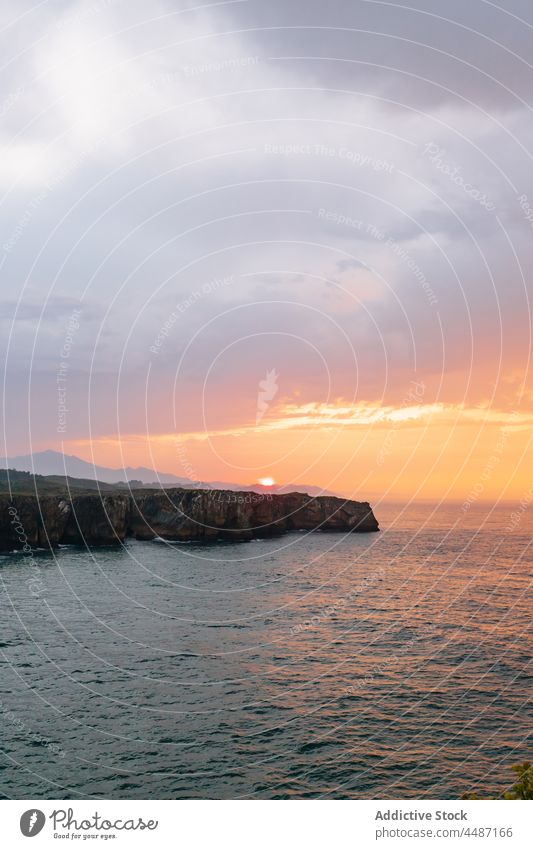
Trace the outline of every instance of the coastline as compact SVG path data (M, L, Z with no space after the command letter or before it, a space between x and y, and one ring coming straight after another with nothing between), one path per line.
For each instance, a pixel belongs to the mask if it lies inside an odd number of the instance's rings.
M34 494L0 494L0 551L55 548L60 545L80 545L103 546L120 544L129 537L141 540L210 541L230 540L241 541L277 536L290 531L329 531L349 533L378 532L379 526L370 504L331 496L310 496L304 493L266 494L220 490L199 490L173 488L161 490L137 490L127 494L120 492L42 495Z

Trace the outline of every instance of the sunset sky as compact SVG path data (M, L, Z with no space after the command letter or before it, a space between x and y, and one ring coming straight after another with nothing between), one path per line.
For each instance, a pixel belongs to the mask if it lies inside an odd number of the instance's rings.
M30 3L8 0L0 13L3 64L0 99L0 306L5 457L53 448L105 465L144 465L185 477L249 484L268 476L281 483L310 484L357 498L522 499L532 484L533 385L530 366L533 221L531 10L527 0L508 0L504 10L487 0L443 4L425 0L405 4L367 0L298 3L257 0L211 3L128 3L127 26L121 1Z

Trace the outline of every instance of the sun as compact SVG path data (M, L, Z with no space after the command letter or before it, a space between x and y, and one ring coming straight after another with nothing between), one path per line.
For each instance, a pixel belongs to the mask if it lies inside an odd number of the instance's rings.
M267 487L272 486L276 483L273 477L267 476L268 477L263 477L258 479L258 483L263 486Z

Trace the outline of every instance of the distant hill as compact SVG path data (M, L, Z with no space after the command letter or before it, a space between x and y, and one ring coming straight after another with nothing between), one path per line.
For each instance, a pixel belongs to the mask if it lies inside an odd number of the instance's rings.
M30 472L20 471L13 469L0 469L0 494L9 492L15 495L33 495L37 491L40 496L51 495L66 495L70 492L83 493L94 492L98 490L106 492L116 492L118 488L125 488L126 484L113 485L90 479L80 479L62 476L47 476L35 475Z
M56 486L63 488L68 485L76 489L94 490L99 484L110 485L114 488L128 486L132 488L146 487L151 488L172 487L231 490L238 491L270 492L274 494L281 494L293 491L303 492L313 496L336 494L319 487L301 484L283 484L266 487L259 484L239 484L220 481L205 482L177 476L171 473L161 472L145 467L112 468L95 465L73 455L68 455L52 450L47 450L28 455L15 456L0 463L0 469L16 470L45 478L48 487ZM18 480L17 486L31 484L30 477ZM6 481L5 472L0 476L0 480ZM40 488L44 487L45 481L41 479Z
M72 477L99 481L112 484L134 480L140 481L144 484L162 484L189 487L195 484L188 478L181 478L169 473L160 473L155 470L144 467L127 467L116 469L94 465L73 455L68 455L51 450L46 450L35 454L17 456L7 459L7 462L0 464L5 468L15 469L21 471L32 472L37 475L48 476Z

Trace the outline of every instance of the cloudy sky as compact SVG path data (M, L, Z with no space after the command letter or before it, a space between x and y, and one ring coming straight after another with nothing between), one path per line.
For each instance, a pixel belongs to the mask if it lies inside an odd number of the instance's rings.
M529 369L533 232L533 11L529 1L413 0L408 4L370 0L237 0L213 3L109 0L28 3L5 0L0 13L2 69L0 77L0 309L3 379L4 456L54 448L108 465L142 464L194 478L251 482L263 477L313 484L360 497L521 498L530 485L533 390Z

